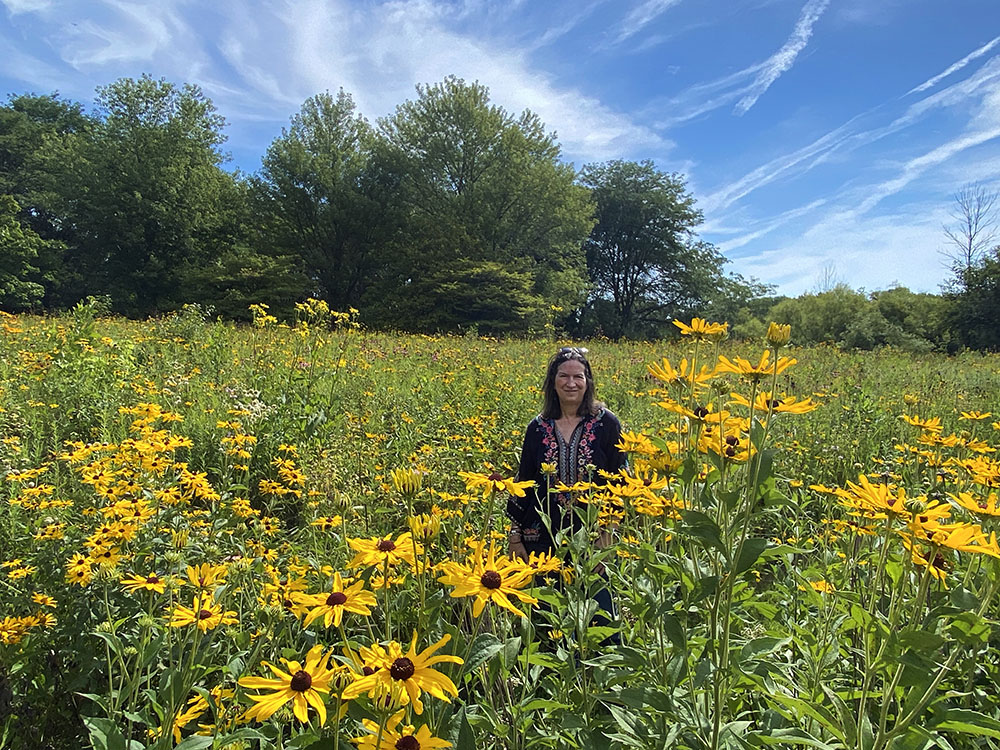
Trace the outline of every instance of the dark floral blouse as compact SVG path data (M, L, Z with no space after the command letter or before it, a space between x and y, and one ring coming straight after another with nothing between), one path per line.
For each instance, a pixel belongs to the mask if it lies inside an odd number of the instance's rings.
M581 419L567 443L553 420L537 416L527 425L517 477L518 481L535 481L535 488L527 490L524 498L510 496L507 505L507 513L512 523L512 530L519 529L527 548L553 548L553 542L539 514L544 497L545 507L554 530L579 526L579 522L564 496L547 492L547 488L562 483L570 485L578 481L590 481L600 484L606 482L597 471L616 472L626 464L625 456L616 446L621 440L621 423L613 412L602 408L595 415ZM546 475L541 468L543 463L556 467L554 475Z

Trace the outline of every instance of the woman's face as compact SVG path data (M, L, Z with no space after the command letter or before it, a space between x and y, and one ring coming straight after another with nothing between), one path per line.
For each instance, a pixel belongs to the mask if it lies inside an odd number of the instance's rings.
M568 360L558 366L555 378L555 388L563 413L575 414L577 408L582 401L587 388L586 370L584 365L578 360Z

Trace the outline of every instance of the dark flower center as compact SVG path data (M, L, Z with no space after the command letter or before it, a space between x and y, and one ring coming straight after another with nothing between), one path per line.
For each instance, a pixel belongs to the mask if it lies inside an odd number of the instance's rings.
M697 418L702 419L708 415L709 413L708 409L704 407L697 407L693 412Z
M505 478L500 474L495 472L488 476L489 481L494 482L501 482Z
M201 609L198 613L198 618L201 620L205 620L210 618L213 616L211 611L208 609Z
M380 540L376 545L376 549L382 552L389 552L393 551L396 547L395 543L390 540L386 539L384 540Z
M732 436L727 436L725 440L726 443L731 446L734 446L738 444L738 440L736 437Z
M326 605L331 607L345 604L347 600L347 596L341 592L333 592L326 598Z
M146 582L148 584L156 584L160 582L160 579L155 575L151 575L147 577Z
M502 581L501 575L497 571L489 570L484 572L481 578L481 584L486 588L494 590L500 588Z
M400 681L408 679L414 675L415 671L415 667L412 661L406 657L401 657L396 659L390 667L390 675L392 679Z
M725 449L725 453L727 457L733 457L737 454L736 448L730 445Z
M293 675L290 682L290 688L295 691L300 692L304 692L310 689L312 682L312 677L308 672L301 670Z
M398 750L419 750L420 744L413 735L402 736L395 744L394 747Z
M362 668L362 672L364 676L369 676L375 673L378 670L366 665Z
M781 401L780 401L776 399L770 399L772 400L768 401L768 405L772 408L777 408L781 405Z

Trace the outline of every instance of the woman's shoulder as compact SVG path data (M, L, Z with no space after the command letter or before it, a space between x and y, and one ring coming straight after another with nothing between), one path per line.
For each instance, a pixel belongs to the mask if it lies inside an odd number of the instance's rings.
M614 427L616 426L620 428L621 424L619 419L616 414L606 407L601 407L592 418L598 423L610 427Z

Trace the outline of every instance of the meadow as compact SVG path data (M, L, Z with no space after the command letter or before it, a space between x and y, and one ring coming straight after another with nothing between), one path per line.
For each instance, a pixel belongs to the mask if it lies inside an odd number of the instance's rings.
M581 342L397 335L367 331L347 314L310 300L285 324L257 305L250 327L210 321L198 307L144 322L102 317L93 303L57 317L1 316L0 352L0 747L136 750L143 748L647 748L984 748L1000 746L1000 666L996 657L1000 547L997 542L1000 357L970 353L953 357L794 347L795 333L773 326L766 341L730 342L719 325L689 320L676 342ZM623 420L629 464L624 473L557 489L575 497L585 527L561 538L562 554L523 562L506 557L504 504L513 482L525 423L538 412L546 360L564 343L588 347L600 397ZM593 593L609 582L619 611L609 624L596 624ZM600 527L612 531L613 545L595 554L590 543Z

